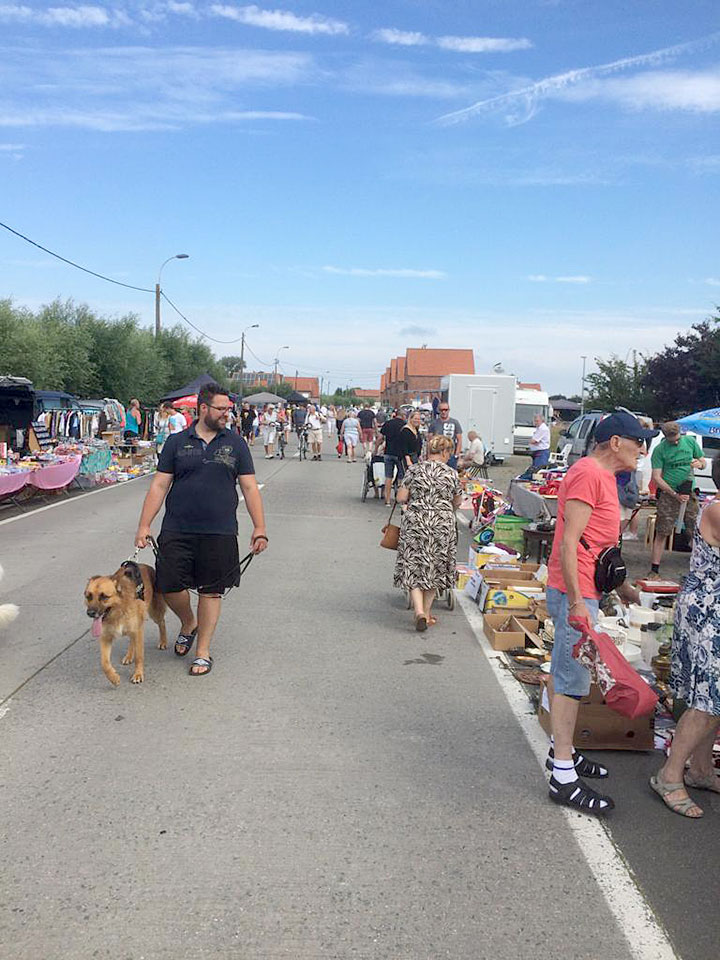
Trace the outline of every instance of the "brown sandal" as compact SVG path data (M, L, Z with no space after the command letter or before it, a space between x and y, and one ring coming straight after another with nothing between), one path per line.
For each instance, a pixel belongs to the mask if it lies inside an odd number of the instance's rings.
M714 774L710 774L704 777L694 777L687 771L684 776L684 782L686 786L697 789L706 790L711 792L720 794L720 777Z
M658 775L651 777L649 782L652 789L658 794L669 809L682 816L689 819L700 819L704 814L701 808L687 795L683 798L675 801L670 800L669 795L680 790L685 790L684 783L667 783L661 780ZM699 812L695 814L689 812L694 808Z
M418 632L424 632L427 630L428 624L426 617L424 615L420 615L415 617L415 630Z

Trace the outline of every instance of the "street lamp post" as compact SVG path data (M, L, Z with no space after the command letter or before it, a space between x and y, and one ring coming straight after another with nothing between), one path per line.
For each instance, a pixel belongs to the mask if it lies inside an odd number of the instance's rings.
M276 352L276 356L274 360L274 365L273 386L277 386L277 369L279 361L279 354L281 350L290 348L286 345L278 348Z
M185 253L181 253L170 257L161 264L155 289L155 335L156 339L160 337L161 323L160 303L161 297L161 274L164 266L172 260L177 259L188 259L189 255Z
M240 366L241 388L240 392L242 396L242 388L244 381L244 355L245 335L248 329L259 328L259 324L253 324L243 330L241 337L241 343Z
M586 362L587 358L584 354L581 358L583 361L582 375L581 394L581 415L583 415L585 411L585 390L586 368Z

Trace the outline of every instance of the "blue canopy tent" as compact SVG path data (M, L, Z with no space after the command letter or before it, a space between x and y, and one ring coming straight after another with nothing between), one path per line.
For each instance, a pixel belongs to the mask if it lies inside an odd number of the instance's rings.
M720 438L720 408L714 408L698 412L679 419L677 422L687 431L691 431L704 437L716 437Z

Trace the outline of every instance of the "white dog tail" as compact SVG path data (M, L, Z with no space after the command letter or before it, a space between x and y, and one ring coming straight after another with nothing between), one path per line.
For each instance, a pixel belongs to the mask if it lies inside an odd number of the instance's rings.
M5 628L16 619L19 613L19 608L14 604L5 604L0 606L0 629Z

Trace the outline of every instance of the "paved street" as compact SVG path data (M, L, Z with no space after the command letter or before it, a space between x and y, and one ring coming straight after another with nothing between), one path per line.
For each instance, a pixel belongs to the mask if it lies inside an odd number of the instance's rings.
M463 611L439 609L439 625L424 635L414 634L402 595L391 587L393 555L377 546L387 509L359 498L363 467L327 457L323 462L265 461L254 447L268 518L270 547L226 600L213 649L215 667L209 678L188 678L188 661L155 649L155 626L146 633L146 682L132 687L127 666L118 689L105 681L81 600L87 576L112 572L128 556L147 479L86 496L0 524L0 560L6 568L1 598L19 603L22 616L0 637L0 720L3 868L0 886L0 955L17 960L193 960L203 958L318 960L513 960L530 956L552 960L621 960L650 955L611 912L569 819L548 802L537 760ZM617 804L610 832L683 960L716 960L720 935L716 906L720 798L702 797L706 820L689 825L665 812L646 786L658 755L609 755ZM250 526L241 507L242 547Z

